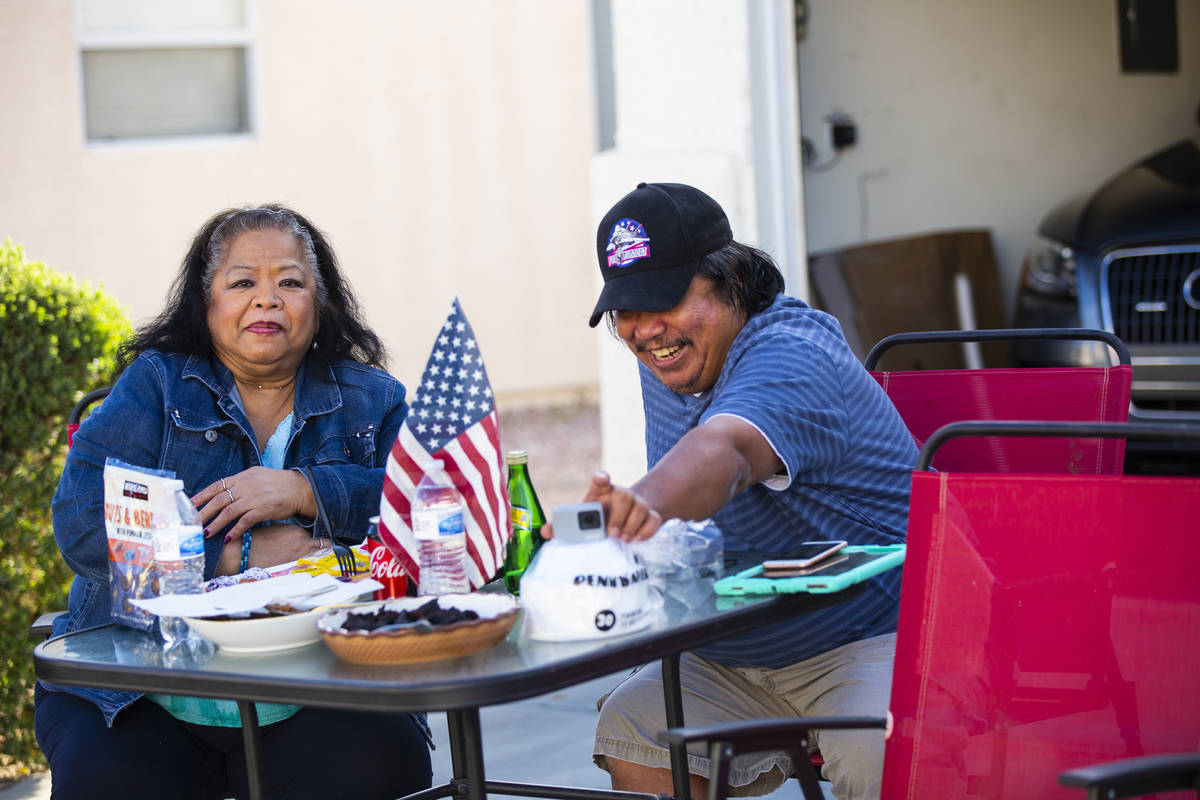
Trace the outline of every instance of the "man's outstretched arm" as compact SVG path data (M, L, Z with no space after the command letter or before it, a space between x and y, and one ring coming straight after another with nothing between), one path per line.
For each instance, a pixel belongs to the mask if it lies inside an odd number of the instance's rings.
M771 446L759 431L741 419L724 415L711 418L684 435L647 474L628 488L612 484L607 473L598 471L585 498L601 502L604 507L610 535L627 540L648 539L666 519L677 518L692 520L707 519L721 509L738 493L780 471L784 465Z

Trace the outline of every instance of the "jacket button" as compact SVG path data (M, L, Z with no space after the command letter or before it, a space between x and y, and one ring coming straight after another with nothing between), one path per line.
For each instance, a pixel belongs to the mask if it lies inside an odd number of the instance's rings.
M215 430L210 429L205 432L204 437L209 443L216 441L218 435Z
M344 450L344 454L348 457L351 455L351 451L349 447L344 445L343 450Z

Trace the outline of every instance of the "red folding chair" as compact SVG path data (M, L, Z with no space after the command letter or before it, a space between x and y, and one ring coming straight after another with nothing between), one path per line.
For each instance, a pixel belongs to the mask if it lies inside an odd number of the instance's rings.
M968 436L1129 437L1200 441L1200 428L1078 423L963 422L938 431L923 448L914 473L891 699L894 729L885 752L882 798L1067 800L1077 794L1057 784L1058 775L1116 759L1194 752L1200 747L1200 584L1196 574L1200 553L1200 478L928 472L934 453L948 441ZM713 757L793 745L827 721L811 718L757 721L664 732L662 741L708 741ZM798 778L809 800L821 797L814 783L806 764L798 762ZM1122 778L1134 790L1157 791L1156 784ZM714 780L709 798L723 799L726 787ZM1186 774L1186 765L1175 765L1172 780Z
M1132 373L1129 352L1121 340L1107 331L1088 329L1003 329L968 331L934 331L897 334L880 340L870 351L863 363L892 399L919 447L942 425L965 420L999 420L1121 422L1128 421ZM887 351L902 345L957 342L1012 342L1031 340L1091 340L1113 348L1120 363L1114 366L1043 368L1014 368L876 371L876 366ZM955 441L938 452L937 468L946 470L1092 474L1120 474L1124 466L1124 441L1101 438L1067 438L1043 440L987 438Z
M103 400L111 392L111 387L101 387L86 394L72 409L68 417L67 430L69 449L73 443L73 436L78 429L85 415L93 405Z
M884 796L1053 798L1071 796L1053 783L1060 772L1111 759L1194 750L1200 743L1200 640L1200 584L1194 571L1200 557L1200 479L1121 476L1038 476L924 472L936 450L954 438L989 436L1129 436L1200 440L1200 430L1167 426L988 423L958 423L938 431L923 449L914 478L900 628L918 635L898 637L896 678L891 699L897 734L888 744Z
M111 387L101 387L86 394L75 405L69 413L67 424L67 433L68 449L72 446L74 434L78 429L86 413L98 402L102 401L111 392ZM50 635L54 620L67 612L61 610L40 614L30 626L28 630L29 635L36 638L44 638Z

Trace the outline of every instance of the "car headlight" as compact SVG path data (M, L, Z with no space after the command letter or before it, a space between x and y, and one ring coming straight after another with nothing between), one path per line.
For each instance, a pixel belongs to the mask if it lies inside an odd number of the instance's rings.
M1043 294L1065 297L1076 295L1076 261L1073 249L1059 242L1047 238L1039 237L1026 253L1022 271L1022 287Z

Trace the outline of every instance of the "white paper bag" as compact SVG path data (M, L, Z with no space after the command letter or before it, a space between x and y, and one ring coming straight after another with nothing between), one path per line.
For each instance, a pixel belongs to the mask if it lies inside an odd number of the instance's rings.
M658 618L662 608L662 599L652 586L650 576L645 566L621 540L605 537L597 541L575 542L553 539L544 543L520 581L520 598L524 613L524 634L534 639L553 641L572 641L618 636L647 628Z

